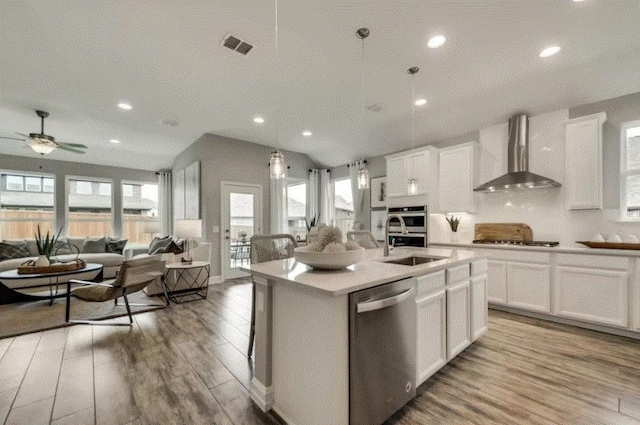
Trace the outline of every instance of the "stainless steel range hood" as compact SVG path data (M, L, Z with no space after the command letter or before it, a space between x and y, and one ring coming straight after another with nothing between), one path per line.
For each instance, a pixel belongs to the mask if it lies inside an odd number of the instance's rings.
M508 136L508 173L483 184L475 188L474 191L487 193L508 191L557 187L561 187L561 184L552 179L535 174L528 171L529 148L528 127L528 119L527 115L516 115L509 119Z

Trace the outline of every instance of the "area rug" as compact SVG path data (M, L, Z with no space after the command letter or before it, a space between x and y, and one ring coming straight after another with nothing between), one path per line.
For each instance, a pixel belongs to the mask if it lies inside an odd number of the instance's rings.
M12 304L0 305L0 338L10 337L27 333L36 332L71 325L65 321L65 298L55 299L51 307L48 300ZM92 320L98 318L113 318L127 315L123 299L119 300L118 306L115 306L113 300L100 303L92 302L86 302L71 298L71 319L82 320ZM164 298L148 296L141 291L128 296L130 303L163 304ZM130 306L133 314L154 310L163 307L135 306Z

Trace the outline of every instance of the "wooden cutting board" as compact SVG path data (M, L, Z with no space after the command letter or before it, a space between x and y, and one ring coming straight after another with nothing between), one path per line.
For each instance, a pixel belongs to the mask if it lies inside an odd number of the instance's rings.
M474 239L479 240L514 240L529 241L533 240L532 229L527 225L523 223L475 223L475 235Z

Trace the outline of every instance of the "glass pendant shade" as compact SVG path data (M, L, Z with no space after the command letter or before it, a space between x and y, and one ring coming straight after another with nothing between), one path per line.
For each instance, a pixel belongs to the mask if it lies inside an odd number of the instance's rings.
M48 154L52 152L56 149L56 146L49 143L46 143L40 142L36 140L32 140L29 144L33 151L35 151L35 152L43 155Z
M408 192L410 195L414 195L417 193L418 185L418 180L416 179L410 179L408 182Z
M357 173L357 177L358 189L362 190L364 189L368 189L369 187L369 173L364 163L360 163L359 169L358 169Z
M285 161L284 157L282 153L278 151L273 151L270 156L270 173L271 179L282 179L286 178L287 172L287 165Z

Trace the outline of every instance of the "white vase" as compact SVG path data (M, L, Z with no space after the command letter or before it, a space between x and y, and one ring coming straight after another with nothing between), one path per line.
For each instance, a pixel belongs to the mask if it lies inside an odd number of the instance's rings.
M450 242L453 243L458 243L461 241L461 237L459 233L457 232L451 232L450 237Z
M39 255L36 260L34 265L37 267L45 267L50 265L50 262L46 255Z

